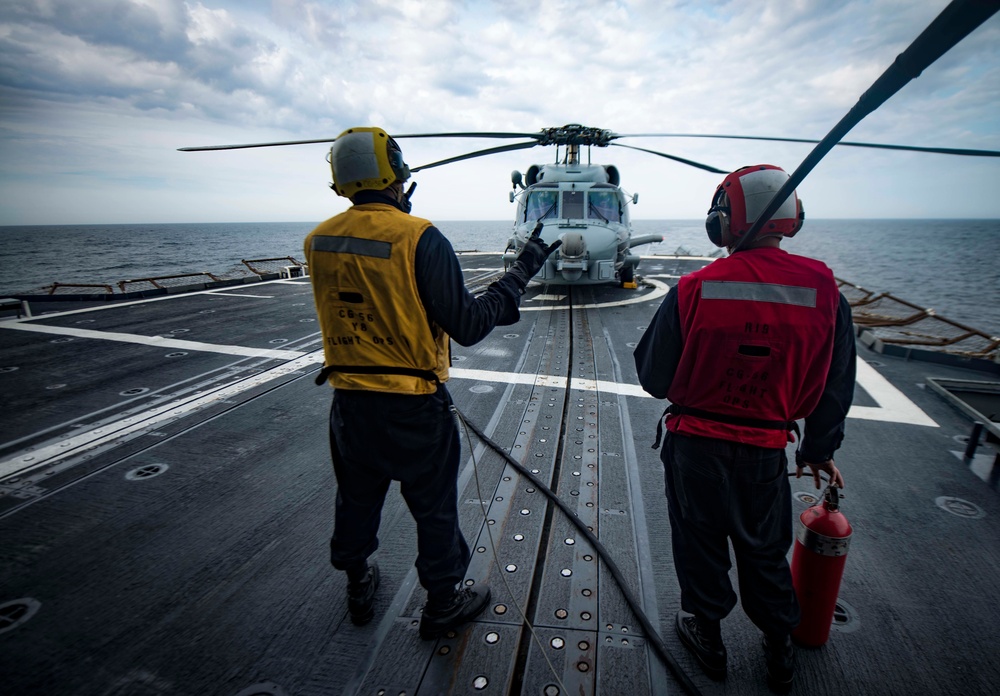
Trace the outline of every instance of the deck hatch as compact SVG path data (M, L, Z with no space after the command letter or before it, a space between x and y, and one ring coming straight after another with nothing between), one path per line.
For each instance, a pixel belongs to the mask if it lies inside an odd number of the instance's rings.
M41 606L40 602L31 598L22 598L0 604L0 634L4 633L13 629L31 619Z
M138 481L149 479L165 472L169 467L165 464L151 464L139 467L128 472L125 477L127 480Z
M856 610L843 599L838 598L835 605L831 628L842 633L850 633L856 631L860 626L860 622Z

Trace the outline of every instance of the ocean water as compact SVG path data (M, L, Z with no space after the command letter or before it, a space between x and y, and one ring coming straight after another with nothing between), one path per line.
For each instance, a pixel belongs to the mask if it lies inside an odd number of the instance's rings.
M206 271L221 276L234 275L245 269L240 260L289 256L302 260L302 240L315 223L245 223L108 225L0 227L0 296L28 292L56 282L117 284L121 280ZM799 235L782 243L785 250L823 260L841 278L877 292L888 292L913 303L934 309L941 315L1000 336L1000 220L808 220ZM633 220L634 234L661 233L666 241L637 249L641 253L674 253L678 248L694 254L708 254L715 250L706 237L702 220ZM511 221L439 221L435 222L457 250L502 250L512 229Z

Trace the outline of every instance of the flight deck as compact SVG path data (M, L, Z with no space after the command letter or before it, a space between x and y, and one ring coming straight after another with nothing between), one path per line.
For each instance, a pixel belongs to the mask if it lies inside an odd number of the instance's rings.
M209 694L221 696L355 694L683 694L685 686L659 656L600 555L558 508L460 422L463 456L459 485L461 526L474 554L465 584L489 583L493 601L477 620L441 640L421 641L417 631L424 597L413 567L417 549L414 522L394 485L383 510L378 561L382 575L373 623L356 628L347 617L345 578L327 562L336 484L330 463L327 427L331 390L313 381L323 361L309 278L288 278L111 301L32 301L29 315L0 319L0 423L0 691L12 694ZM847 479L842 508L855 529L830 640L822 649L799 649L794 691L818 694L994 693L1000 679L997 586L1000 564L1000 498L990 445L963 459L972 421L930 387L926 379L976 379L976 371L878 354L859 344L858 389L837 462ZM673 633L679 603L659 452L651 447L664 404L639 388L631 353L670 285L711 258L643 257L637 290L614 285L556 286L533 283L523 298L521 320L467 349L453 343L450 390L459 411L551 489L602 542L679 668L701 694L769 694L759 633L738 606L722 626L730 657L727 681L710 682ZM469 289L483 288L501 272L501 254L461 254ZM791 480L795 516L816 502L818 494L810 477Z

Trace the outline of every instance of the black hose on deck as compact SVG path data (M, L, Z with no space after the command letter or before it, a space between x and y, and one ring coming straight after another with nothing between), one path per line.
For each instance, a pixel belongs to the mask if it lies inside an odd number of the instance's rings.
M481 441L499 454L522 475L528 479L564 512L567 517L586 538L610 571L621 590L626 601L644 630L649 641L675 678L679 681L685 692L691 696L701 696L701 692L691 679L669 653L663 640L645 614L636 598L629 589L620 570L603 545L594 534L566 504L552 490L488 436L476 425L467 419L456 406L455 412L465 425L474 431Z

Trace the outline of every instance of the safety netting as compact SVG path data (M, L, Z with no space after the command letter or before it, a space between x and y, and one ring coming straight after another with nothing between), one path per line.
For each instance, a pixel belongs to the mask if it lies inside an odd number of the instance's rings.
M937 351L973 358L1000 360L1000 338L991 336L980 330L938 315L933 309L925 308L894 296L889 293L876 293L838 278L838 285L852 307L854 323L869 330L884 343Z

